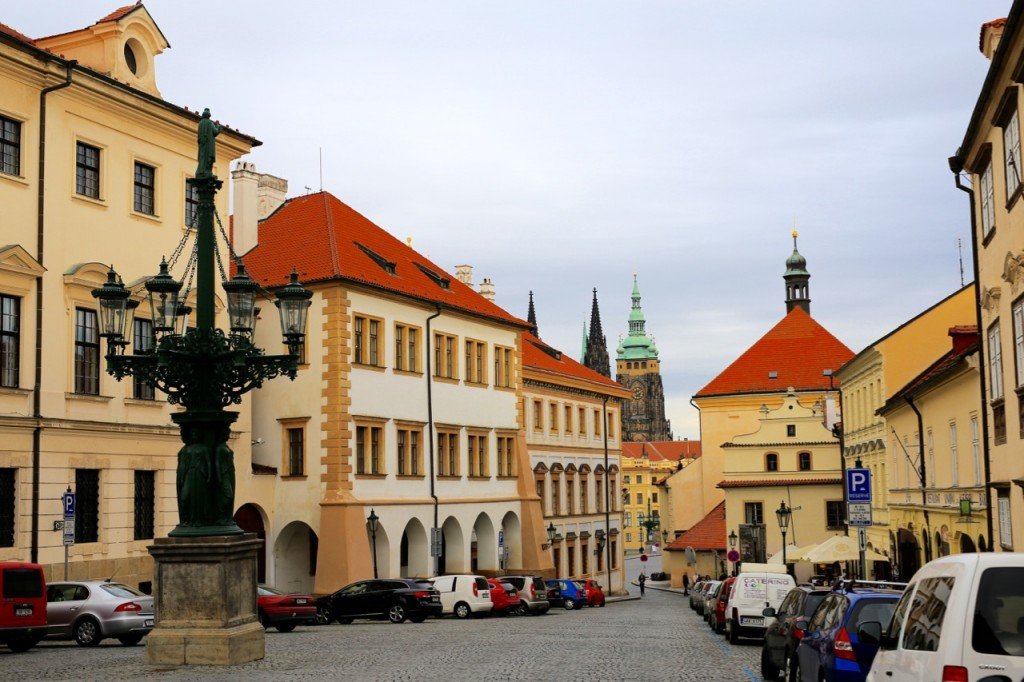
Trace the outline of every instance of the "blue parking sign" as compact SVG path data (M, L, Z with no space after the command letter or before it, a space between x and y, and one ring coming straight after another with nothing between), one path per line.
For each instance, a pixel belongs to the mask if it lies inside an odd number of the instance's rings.
M865 468L852 468L846 470L846 478L847 498L848 502L871 502L871 474L869 469Z
M69 490L62 495L63 510L64 518L74 518L75 514L75 502L76 500L75 493Z

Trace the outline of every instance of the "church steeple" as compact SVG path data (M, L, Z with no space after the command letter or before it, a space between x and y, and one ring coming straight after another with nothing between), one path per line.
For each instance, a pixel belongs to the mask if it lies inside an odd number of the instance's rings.
M629 332L627 338L619 344L617 355L618 360L644 360L657 358L657 350L652 340L648 336L645 329L646 321L641 305L641 296L636 274L634 274L634 282L631 296L632 302L632 308L629 316L628 327Z
M607 377L611 377L610 366L610 360L605 337L602 330L596 288L594 288L590 324L583 364L593 370Z
M532 289L529 293L529 299L527 320L531 326L530 330L533 335L539 337L538 326L535 309Z
M786 308L787 314L796 307L800 307L810 315L810 309L809 284L810 274L806 268L806 259L798 252L797 243L798 232L794 229L792 233L793 243L793 252L786 261L786 269L784 277L786 288Z

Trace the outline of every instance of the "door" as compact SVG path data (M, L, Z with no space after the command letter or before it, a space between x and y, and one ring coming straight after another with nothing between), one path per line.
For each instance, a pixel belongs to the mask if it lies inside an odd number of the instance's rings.
M47 586L47 606L48 636L65 637L70 637L72 624L80 612L89 595L89 589L82 585L62 583L54 583Z
M980 575L974 578L976 601L971 607L973 619L967 620L967 632L963 644L963 662L972 676L983 669L989 674L1004 674L1017 681L1024 675L1024 634L1020 633L1024 625L1024 560L1021 555L999 554L1001 566L992 566L979 571Z
M841 598L839 595L832 594L819 607L810 621L806 632L801 642L797 648L797 656L801 674L800 682L815 682L819 679L820 657L824 639L828 634L829 624Z
M899 669L901 654L899 648L899 644L911 602L914 590L916 586L912 584L907 588L897 604L890 623L882 623L883 630L881 643L874 660L871 669L873 679L889 682L893 680L907 680L905 672Z
M779 607L777 616L766 630L764 646L770 653L772 660L775 664L781 666L783 662L786 640L786 633L793 614L799 611L801 597L807 593L799 589L793 589Z
M364 597L370 586L370 581L362 581L348 586L342 589L335 597L332 605L335 611L336 617L350 617L361 614L364 602Z

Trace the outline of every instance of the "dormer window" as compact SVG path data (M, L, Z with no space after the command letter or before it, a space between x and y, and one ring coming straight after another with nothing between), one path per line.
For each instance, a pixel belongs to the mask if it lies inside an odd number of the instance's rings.
M379 266L386 272L391 275L396 275L396 263L388 260L370 249L356 242L356 246L375 262Z
M433 281L440 287L446 290L450 289L450 279L443 276L427 267L415 262L416 267Z
M129 43L125 43L124 48L124 57L127 65L132 74L137 75L138 67L136 56L134 51Z

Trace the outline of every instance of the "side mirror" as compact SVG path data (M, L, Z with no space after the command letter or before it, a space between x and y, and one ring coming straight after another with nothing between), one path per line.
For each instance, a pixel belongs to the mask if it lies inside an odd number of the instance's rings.
M863 643L875 645L880 645L882 638L882 627L880 622L874 621L869 621L861 624L857 631L858 638Z
M795 623L794 627L799 630L806 632L809 627L808 621L801 620Z
M768 607L762 610L762 615L766 617L772 617L776 616L776 610L772 607Z

